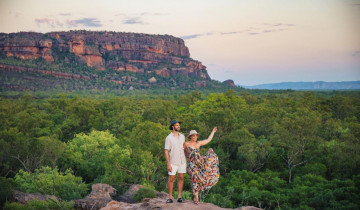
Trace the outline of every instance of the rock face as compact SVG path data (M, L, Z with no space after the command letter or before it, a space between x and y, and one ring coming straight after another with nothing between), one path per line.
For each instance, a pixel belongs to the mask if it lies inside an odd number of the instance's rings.
M118 71L128 71L138 73L154 73L160 76L167 77L174 75L194 76L204 79L210 79L205 67L201 62L191 59L189 51L182 39L167 35L154 35L130 33L102 32L78 31L70 32L52 32L44 34L29 32L14 33L10 34L0 33L0 52L3 52L9 57L13 56L22 59L33 59L42 58L51 63L55 61L68 62L71 56L75 56L79 61L84 63L99 70L103 70L106 68Z
M57 77L67 79L88 80L93 79L88 76L76 74L67 73L54 71L45 70L32 68L22 67L16 66L12 66L4 65L0 64L0 71L4 71L23 72L31 72L43 74L47 75L51 75Z
M75 202L74 207L77 209L99 209L107 205L107 203L108 203L114 199L112 199L116 194L116 189L115 189L109 185L99 183L97 184L92 185L92 190L90 194L84 198L83 199L75 200L73 201Z
M230 79L225 81L222 83L227 84L231 87L235 87L235 84L233 80Z
M35 199L40 200L45 200L49 199L60 200L62 200L57 197L52 195L44 195L37 193L26 193L15 190L13 192L13 200L14 202L18 202L23 204L27 203L27 202Z
M10 38L12 39L3 38L1 35L0 47L0 51L4 51L8 57L13 56L23 59L36 59L40 57L44 58L45 60L49 62L53 62L55 60L53 59L51 47L52 49L52 40L48 39L40 39L36 40L32 39L18 37Z

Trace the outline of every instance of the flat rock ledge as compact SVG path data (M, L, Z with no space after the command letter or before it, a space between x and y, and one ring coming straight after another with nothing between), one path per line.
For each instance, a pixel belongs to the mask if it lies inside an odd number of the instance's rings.
M112 186L100 183L92 185L92 192L83 199L74 200L74 209L89 210L135 210L139 209L144 210L151 210L153 209L162 210L221 210L229 208L222 208L210 203L205 203L201 202L197 205L190 200L185 200L181 203L177 203L175 199L173 203L165 203L169 195L165 192L155 192L157 198L146 198L140 203L135 203L133 197L137 191L143 187L142 185L133 185L122 195L117 200L119 201L114 200L117 191ZM26 193L18 191L13 191L13 196L12 201L22 203L24 204L31 200L37 199L38 200L45 200L50 199L57 200L61 200L60 198L50 195L42 195L38 193ZM251 206L245 206L235 209L239 210L260 210L262 209Z
M186 200L184 202L180 203L176 202L172 203L166 203L166 199L160 198L152 198L154 199L145 198L142 203L134 203L132 204L123 202L113 201L109 202L105 207L101 208L101 210L135 210L139 209L146 210L158 209L165 210L188 210L186 209L193 210L220 210L229 209L227 208L222 208L210 203L203 203L201 202L197 205L192 203L192 201ZM262 209L251 206L244 206L246 207L236 208L238 210L260 210Z

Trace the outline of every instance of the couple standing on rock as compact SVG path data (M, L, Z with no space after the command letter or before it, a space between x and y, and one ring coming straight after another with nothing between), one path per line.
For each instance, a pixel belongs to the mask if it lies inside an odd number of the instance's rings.
M169 199L165 202L172 203L174 199L172 195L176 172L178 175L178 197L177 202L182 202L183 200L181 196L184 178L184 173L187 172L190 178L194 198L193 203L198 205L199 199L199 191L201 191L209 189L216 184L219 178L219 162L218 157L211 148L208 151L205 156L200 156L200 146L203 146L209 143L212 139L217 129L215 126L207 140L197 141L198 133L192 129L187 137L190 141L185 142L185 136L179 132L181 121L173 120L168 128L173 131L166 137L165 146L165 155L167 163L167 168L169 176L169 180L168 184L169 188ZM185 162L187 158L188 164Z

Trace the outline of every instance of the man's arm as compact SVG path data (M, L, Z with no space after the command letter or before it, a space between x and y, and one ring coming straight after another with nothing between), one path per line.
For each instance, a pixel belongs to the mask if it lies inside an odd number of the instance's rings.
M170 173L172 170L172 169L169 159L169 152L166 148L165 151L165 156L167 164L167 168Z

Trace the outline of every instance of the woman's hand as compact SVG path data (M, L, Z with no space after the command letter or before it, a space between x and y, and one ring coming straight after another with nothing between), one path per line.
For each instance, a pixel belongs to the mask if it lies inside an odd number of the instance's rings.
M206 145L207 144L212 140L214 135L217 130L217 127L214 127L209 137L208 138L208 139L202 141L198 141L197 143L199 147L202 146Z
M214 134L217 130L217 127L214 127L212 131Z

